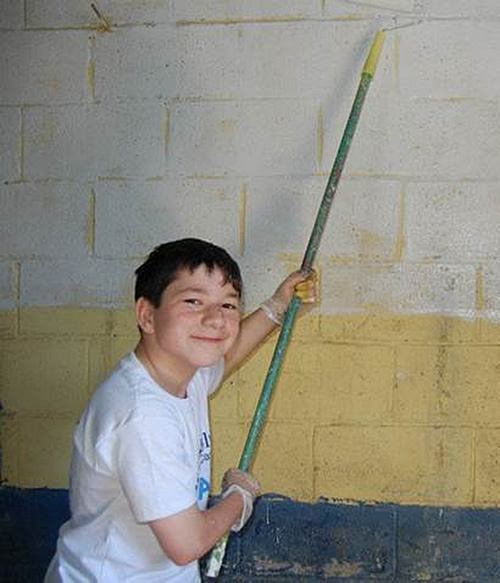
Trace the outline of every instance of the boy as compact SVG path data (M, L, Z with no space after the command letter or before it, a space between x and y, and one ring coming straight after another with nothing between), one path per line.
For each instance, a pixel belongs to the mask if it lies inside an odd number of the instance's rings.
M240 323L241 276L237 263L221 248L199 239L184 239L160 245L136 271L135 310L140 339L135 351L126 356L94 394L75 431L70 481L71 519L61 528L56 552L46 576L45 582L174 582L187 583L200 581L197 559L203 555L230 529L239 530L250 516L254 499L259 493L259 484L248 474L234 469L225 473L221 502L206 511L210 482L210 440L207 399L225 375L231 372L273 329L280 320L293 294L295 286L306 278L297 272L285 279L272 298Z

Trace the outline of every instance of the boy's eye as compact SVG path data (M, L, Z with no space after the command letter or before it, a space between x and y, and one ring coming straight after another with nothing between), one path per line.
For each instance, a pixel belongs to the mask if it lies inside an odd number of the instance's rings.
M238 310L238 306L234 304L230 303L225 303L221 306L225 309L232 310Z
M201 305L201 301L199 299L193 298L188 298L184 300L184 302L189 304L196 305Z

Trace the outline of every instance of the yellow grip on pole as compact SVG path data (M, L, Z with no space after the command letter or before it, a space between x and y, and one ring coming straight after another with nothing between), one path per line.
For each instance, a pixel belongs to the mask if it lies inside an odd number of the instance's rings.
M376 69L383 45L385 37L385 30L380 30L376 34L371 47L370 51L363 67L362 74L367 74L373 77Z

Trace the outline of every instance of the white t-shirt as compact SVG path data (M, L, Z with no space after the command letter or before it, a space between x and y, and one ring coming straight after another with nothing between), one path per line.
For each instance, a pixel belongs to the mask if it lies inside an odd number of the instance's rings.
M109 377L95 392L74 433L70 481L71 519L61 527L56 552L46 576L45 582L120 583L127 581L154 583L162 581L186 583L198 582L200 578L197 560L180 568L166 557L147 522L172 515L186 509L196 503L202 511L206 508L210 485L211 442L208 419L208 395L215 390L223 375L223 360L212 366L198 369L187 389L187 397L183 399L175 397L156 384L133 352L123 359Z

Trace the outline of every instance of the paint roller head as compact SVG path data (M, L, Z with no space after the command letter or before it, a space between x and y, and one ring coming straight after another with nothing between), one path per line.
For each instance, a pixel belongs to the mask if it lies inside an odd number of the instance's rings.
M397 20L395 20L396 24L394 26L388 27L384 27L382 30L386 32L390 32L392 31L415 26L422 24L425 21L421 19L420 20L408 22L403 24L397 24Z

